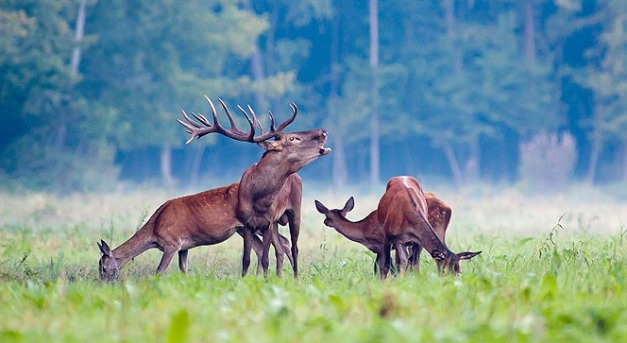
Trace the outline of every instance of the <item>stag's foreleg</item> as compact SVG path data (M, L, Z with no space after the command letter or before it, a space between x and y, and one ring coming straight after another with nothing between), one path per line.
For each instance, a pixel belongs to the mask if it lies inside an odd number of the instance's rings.
M292 265L294 277L298 277L298 254L299 256L298 242L300 230L301 217L300 212L300 208L290 211L286 213L289 225L291 242L291 258L290 260Z
M261 262L263 271L265 276L267 277L269 265L269 251L273 238L273 234L274 230L272 228L272 222L271 224L261 229L262 235L263 248L263 252L261 258Z
M243 244L242 267L242 276L245 276L247 274L250 263L250 255L253 242L253 236L254 234L252 230L245 226L242 230L241 234L243 238Z

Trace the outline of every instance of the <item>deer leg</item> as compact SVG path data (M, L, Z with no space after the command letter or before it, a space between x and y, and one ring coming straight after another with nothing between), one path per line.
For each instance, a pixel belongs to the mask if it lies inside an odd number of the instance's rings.
M250 263L250 254L253 243L253 234L254 236L253 230L245 226L242 231L243 243L244 243L243 247L242 264L242 277L247 274Z
M256 275L260 275L262 272L261 257L263 253L263 245L262 241L256 233L252 235L253 239L252 247L257 257L257 262Z
M422 250L422 246L416 243L412 243L410 246L411 248L411 252L409 260L410 264L410 266L409 266L412 270L419 271L420 269L420 264L419 266L420 259L420 255Z
M163 254L160 262L157 268L156 273L157 274L159 274L163 272L169 265L174 255L177 251L178 249L170 247L164 247Z
M279 235L278 236L284 251L285 255L292 266L294 265L294 260L292 256L290 246L290 242L287 237L284 236L279 233Z
M273 229L269 226L262 229L262 233L263 251L261 259L262 268L264 273L264 276L267 277L269 264L269 251L272 240L272 235Z
M408 262L407 264L408 259L407 254L407 248L404 244L398 243L394 244L396 251L396 266L398 270L398 273L402 275L406 271Z
M181 271L185 274L187 274L188 262L188 250L181 250L178 252L179 258L179 267Z
M377 253L374 265L374 276L379 275L380 271L381 273L380 267L382 256L382 254L381 253Z
M278 223L275 222L271 224L269 229L272 234L271 239L275 250L276 264L276 272L277 276L282 277L282 272L284 260L284 251L282 243L279 237L278 228Z
M295 278L298 277L298 258L299 252L298 245L298 241L300 229L300 220L301 222L300 214L300 210L296 211L290 212L288 214L289 224L291 243L291 259L294 276Z
M260 260L262 253L262 243L257 234L254 234L250 237L252 237L252 249L255 253L257 257L257 274L261 273L261 265ZM243 238L244 238L244 233L247 229L243 227L240 227L237 231L238 234Z
M382 279L386 278L389 271L391 256L390 257L391 251L391 246L390 242L387 238L385 239L384 240L383 251L383 255L380 268L380 273L381 271L380 278Z

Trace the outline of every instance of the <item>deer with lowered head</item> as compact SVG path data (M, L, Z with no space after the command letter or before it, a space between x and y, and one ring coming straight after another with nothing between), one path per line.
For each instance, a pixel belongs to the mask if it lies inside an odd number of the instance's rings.
M378 222L378 210L376 209L361 220L355 222L351 221L346 218L347 214L354 208L354 198L350 197L347 201L342 209L329 209L319 201L315 200L316 209L325 216L324 224L333 228L348 239L361 244L376 254L374 269L375 274L379 273L379 263L383 252L381 248L383 240L384 232L382 225ZM452 213L452 208L438 198L431 192L424 192L428 208L428 220L438 237L445 243L445 236L450 220ZM419 244L412 244L392 246L392 250L396 250L396 266L398 271L404 271L407 267L409 261L409 268L419 270L419 259L422 248Z
M168 267L175 253L179 255L179 267L182 272L187 273L188 250L197 246L218 244L229 238L236 232L243 236L244 227L235 216L239 183L234 183L230 185L166 201L132 237L118 247L112 250L104 240L97 244L102 254L99 263L99 275L102 280L113 281L119 277L120 269L130 260L149 249L156 248L163 251L163 255L155 273L161 273ZM280 195L276 200L283 214L279 221L280 225L300 225L300 214L302 186L300 178L297 174L293 174L284 185ZM252 245L258 257L262 255L262 244L259 238L254 234ZM289 243L286 237L279 236L283 249L289 249ZM277 268L282 267L282 254L277 260ZM287 258L293 263L291 255Z
M248 133L238 129L226 104L220 98L219 101L228 118L231 128L227 130L219 123L216 110L212 101L206 97L212 112L213 122L211 123L204 115L192 113L193 119L183 111L185 121L179 120L179 123L185 127L190 136L187 142L211 133L217 133L238 141L256 143L265 150L260 160L244 171L240 181L237 198L236 217L244 226L243 234L244 242L242 261L242 275L246 275L250 262L250 253L255 232L260 231L263 239L263 251L260 265L267 276L269 247L273 241L275 249L282 250L282 245L277 242L278 233L277 224L284 214L276 200L289 177L316 159L329 153L331 149L324 147L327 136L326 130L318 129L296 132L283 132L283 130L295 120L298 111L295 103L291 102L292 116L275 127L274 116L269 111L270 129L265 133L252 108L248 106L249 113L240 106L237 108L242 112L249 124ZM299 230L290 226L291 250L293 262L293 271L295 278L298 274L298 242ZM256 135L257 126L261 127L260 134ZM281 276L281 270L277 269L277 275ZM277 257L283 253L278 251Z
M381 278L386 277L391 263L390 251L393 247L396 251L399 263L402 271L407 260L407 250L412 252L411 263L417 268L420 251L425 248L435 260L440 272L451 271L455 273L460 273L459 260L470 259L481 252L465 252L457 254L450 251L444 242L444 238L451 214L450 208L433 196L431 200L432 208L427 207L428 202L417 180L411 177L395 177L389 180L385 192L380 201L377 209L360 221L352 222L346 219L346 214L354 207L354 201L352 197L348 200L343 209L337 210L329 210L323 204L316 200L316 209L326 216L325 225L333 227L346 237L364 245L377 254L375 265L375 273L378 269ZM431 213L431 221L426 217ZM435 223L436 230L430 223Z

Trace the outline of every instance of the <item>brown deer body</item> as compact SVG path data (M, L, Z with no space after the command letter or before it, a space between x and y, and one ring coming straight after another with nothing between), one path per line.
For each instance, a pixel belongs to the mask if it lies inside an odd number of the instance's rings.
M335 229L341 234L350 240L361 244L376 254L376 258L374 266L375 274L378 274L378 270L383 252L382 248L385 234L383 227L379 222L378 214L378 210L374 210L364 218L355 222L349 220L345 217L354 207L354 198L350 197L342 209L335 209L329 210L320 202L315 199L315 204L318 211L326 216L324 224ZM425 192L428 208L428 220L433 227L438 237L444 242L445 238L446 230L450 221L452 211L451 207L438 198L432 192ZM409 258L410 266L414 269L419 269L419 257L422 247L418 244L411 244L407 245L397 245L392 247L396 252L398 270L403 271L407 262L407 254L411 255Z
M267 276L269 247L272 241L276 249L277 259L282 255L282 246L278 242L277 222L284 219L284 212L276 201L286 180L305 166L320 157L328 154L332 150L324 147L328 133L322 129L286 133L282 130L293 122L297 114L297 106L291 102L292 116L275 128L273 115L270 111L271 126L268 132L255 136L256 127L261 125L252 109L248 107L250 115L242 108L238 106L239 110L245 115L250 127L249 132L243 132L237 128L225 103L221 99L220 102L229 119L232 128L228 131L219 124L215 107L210 99L206 98L212 110L213 123L209 122L204 116L192 113L197 122L182 112L186 121L178 120L191 135L188 142L198 137L215 132L236 140L256 143L266 150L260 161L248 168L243 174L239 184L238 199L236 211L237 219L247 228L243 232L244 244L242 260L242 275L246 275L250 262L250 252L255 232L260 231L263 237L263 252L260 265ZM294 277L298 275L298 250L297 241L299 232L290 225ZM277 268L277 275L281 275L281 270ZM267 141L272 137L274 141ZM293 218L299 222L300 218Z
M450 222L452 214L452 208L442 200L436 197L434 193L430 192L424 192L424 196L426 201L428 210L427 217L428 221L431 225L439 239L445 244L446 231ZM419 268L419 259L422 248L419 244L411 244L408 246L409 261L411 268L418 270ZM404 256L397 253L397 263L401 269L405 261L399 260Z
M118 278L120 270L128 261L147 250L154 247L164 252L156 271L160 273L168 267L174 254L178 252L180 270L186 273L188 250L198 246L219 244L229 238L236 232L243 236L243 226L236 216L237 199L239 183L233 184L195 194L169 200L159 207L144 225L132 237L115 249L111 250L106 242L102 241L98 245L102 254L99 264L99 271L101 279L110 281ZM277 200L287 216L300 218L300 177L295 174L286 185L286 189ZM262 253L262 243L257 237L252 236L253 246L259 257ZM281 243L288 249L289 245L286 238L281 236ZM295 191L297 196L292 195L290 191ZM290 220L290 226L294 225ZM287 220L280 223L285 224ZM292 258L288 257L292 263Z
M460 273L459 260L469 260L481 252L471 252L453 253L439 237L427 219L428 208L424 193L419 183L415 178L407 176L392 177L388 182L385 192L378 205L378 218L385 231L383 259L380 263L381 276L385 277L389 269L390 263L390 245L405 244L418 244L429 252L436 263L440 272L449 272Z

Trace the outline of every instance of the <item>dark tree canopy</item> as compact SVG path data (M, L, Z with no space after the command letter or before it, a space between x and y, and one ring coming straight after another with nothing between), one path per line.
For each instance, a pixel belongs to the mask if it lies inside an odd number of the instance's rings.
M198 187L237 180L242 170L259 158L260 149L217 138L204 139L185 146L186 135L176 121L181 109L208 114L204 95L225 99L231 106L251 104L259 115L271 110L281 119L290 114L288 103L295 100L301 112L294 129L324 127L329 130L333 156L302 171L304 177L332 181L337 186L367 182L375 167L382 180L404 174L461 185L474 181L532 184L548 178L548 185L577 180L598 183L627 181L627 3L623 1L564 1L532 0L495 2L486 0L466 1L306 1L40 0L12 0L0 2L0 179L6 188L31 188L64 191L111 189L120 181L142 182L153 180L170 185ZM371 164L374 143L380 152L380 164ZM560 169L559 177L546 171Z

